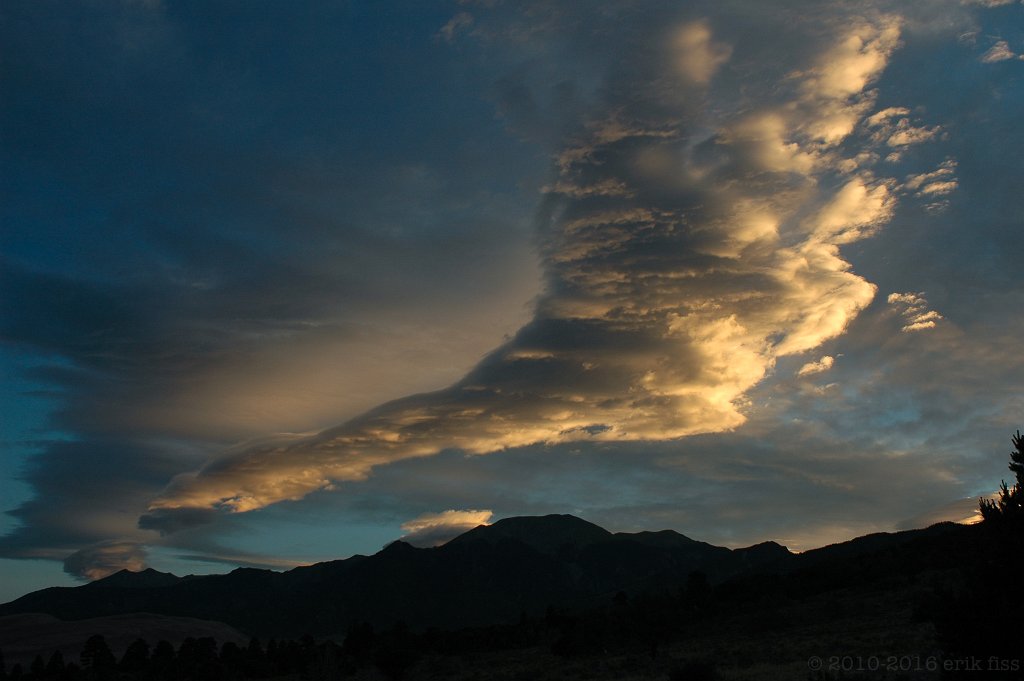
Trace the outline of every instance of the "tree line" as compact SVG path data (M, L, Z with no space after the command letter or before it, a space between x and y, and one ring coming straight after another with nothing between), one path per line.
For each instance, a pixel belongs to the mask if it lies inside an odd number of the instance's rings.
M348 677L371 665L385 676L396 681L405 677L408 670L426 655L455 656L471 653L541 647L560 657L586 656L624 647L647 651L657 657L659 647L683 632L687 622L695 622L713 606L713 590L703 573L694 572L685 585L672 593L638 595L631 597L620 591L607 604L578 611L549 607L543 615L522 614L516 623L454 630L431 629L417 632L400 622L380 631L365 621L349 628L341 644L329 640L317 641L308 635L298 640L272 639L264 643L253 637L246 646L228 642L219 645L213 638L186 638L177 649L164 639L154 645L140 637L117 659L102 634L88 637L77 660L66 660L58 650L48 658L38 654L27 670L19 663L7 669L0 650L0 681L239 681L249 679L295 678L315 681Z

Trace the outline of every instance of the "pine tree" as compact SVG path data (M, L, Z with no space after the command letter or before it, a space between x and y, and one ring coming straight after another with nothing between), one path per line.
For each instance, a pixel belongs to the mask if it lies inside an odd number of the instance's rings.
M80 655L82 666L86 671L89 678L96 679L105 679L113 675L116 664L116 659L110 649L103 636L98 634L90 637L86 642Z
M980 499L979 507L985 522L994 526L1002 526L1024 522L1024 438L1018 430L1012 438L1014 449L1010 455L1009 469L1015 474L1016 482L1012 487L1008 487L1005 481L1001 481L999 497L997 500Z
M62 654L60 650L56 650L51 656L46 668L46 675L52 677L57 678L64 674L66 669L66 665Z
M42 679L45 673L45 663L41 655L37 654L30 665L30 674L33 679Z
M128 647L119 664L120 669L124 672L138 674L142 672L148 668L150 660L150 646L146 640L139 638Z

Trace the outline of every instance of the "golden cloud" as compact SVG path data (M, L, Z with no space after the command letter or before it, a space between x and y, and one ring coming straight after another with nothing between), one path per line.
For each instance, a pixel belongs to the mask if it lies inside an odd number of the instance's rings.
M547 284L530 322L451 387L390 402L342 425L311 436L291 437L238 449L176 479L150 505L144 527L170 530L184 512L246 512L369 476L375 467L455 449L478 456L525 445L593 440L662 440L734 429L745 423L746 393L771 371L779 357L806 352L841 334L874 297L876 286L852 272L839 247L870 236L890 218L896 199L891 183L860 167L875 157L871 138L848 159L837 150L867 114L873 99L867 88L878 77L899 41L899 21L885 17L845 27L827 51L780 75L780 87L790 98L755 107L735 105L742 115L720 118L716 110L689 114L715 129L700 141L688 134L693 122L658 100L663 73L629 83L637 95L593 120L557 159L558 177L547 190L541 249ZM704 22L684 25L669 46L662 65L714 90L713 74L731 55ZM410 535L434 523L441 527L485 511L452 511L411 521ZM935 317L922 317L908 324L929 323Z

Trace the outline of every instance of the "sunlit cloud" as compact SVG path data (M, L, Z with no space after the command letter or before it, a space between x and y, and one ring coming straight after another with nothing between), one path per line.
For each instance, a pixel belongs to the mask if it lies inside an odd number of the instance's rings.
M904 324L901 331L912 332L935 328L936 324L943 319L942 315L935 311L930 309L923 293L891 293L886 300L903 318Z
M14 491L0 557L69 561L76 575L143 565L142 545L157 569L190 569L176 561L280 567L378 549L409 518L408 536L430 543L431 508L441 535L478 514L575 513L613 529L673 528L721 543L776 539L802 548L893 526L893 521L990 488L1004 471L1005 456L978 459L979 443L1020 425L1020 324L1008 314L1020 298L1017 168L1017 0L903 2L686 2L634 7L631 3L459 2L445 18L413 1L354 25L341 5L321 7L325 21L303 22L293 12L240 9L237 17L195 8L170 14L126 1L115 14L88 3L58 10L46 3L23 3L0 33L39 78L11 82L5 109L21 133L3 148L12 201L2 209L13 235L0 266L0 360L15 365L14 422L28 422L8 470ZM246 47L268 36L264 60L250 61ZM743 509L719 504L738 495L757 500ZM47 402L29 419L19 410L36 399ZM383 35L395 37L396 50L378 49Z
M837 144L849 135L873 102L874 94L866 88L883 70L892 52L897 47L900 33L900 19L894 16L884 16L873 22L858 22L837 38L835 47L823 54L812 69L794 74L802 79L805 106L810 107L813 112L803 127L812 138L826 145Z
M983 63L995 63L1006 60L1013 59L1017 56L1010 48L1008 44L1005 40L999 40L987 51L980 58Z
M975 524L982 521L979 497L970 497L957 500L900 522L896 524L897 529L911 529L928 527L935 524L945 522L951 522L963 524ZM996 493L982 497L990 499L997 497Z
M798 370L797 375L801 377L822 373L831 369L834 363L834 357L827 355L816 361L807 363Z
M918 196L942 196L950 193L958 187L958 183L955 177L956 163L953 159L946 159L935 171L908 176L903 185L906 189L916 192Z
M461 534L478 526L488 524L494 512L488 510L455 510L451 509L438 513L425 513L411 520L404 522L401 527L404 533L401 540L416 546L423 547L438 546Z
M727 44L714 41L711 29L705 22L695 22L681 27L675 31L672 40L672 49L675 65L679 73L687 79L698 84L707 84L722 65L727 62L732 52L732 47Z
M291 436L227 453L195 472L178 476L151 505L140 526L167 531L196 510L242 513L335 487L338 482L365 480L377 466L454 449L476 456L539 443L658 440L732 430L745 423L745 393L766 377L779 357L805 352L838 335L872 301L877 287L852 272L839 247L871 236L890 219L896 199L889 182L864 169L838 183L830 179L847 158L834 150L869 112L874 96L866 89L878 77L899 40L899 20L883 16L841 29L835 44L800 67L778 73L790 98L771 102L734 120L728 117L697 147L691 143L686 130L712 112L660 113L659 70L622 85L635 92L582 132L558 157L559 178L547 188L549 220L542 228L542 257L548 282L532 321L451 388L393 401L345 424L312 436ZM681 25L670 42L663 62L697 85L714 89L714 72L737 53L701 22Z

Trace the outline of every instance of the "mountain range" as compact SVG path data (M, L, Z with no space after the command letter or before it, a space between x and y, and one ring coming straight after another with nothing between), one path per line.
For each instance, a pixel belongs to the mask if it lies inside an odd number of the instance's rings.
M582 610L608 601L618 593L639 594L678 589L694 571L703 573L711 584L736 583L773 575L806 574L800 579L834 581L859 579L854 573L885 566L885 570L905 570L915 554L928 566L955 559L969 528L948 523L923 530L869 536L797 555L773 541L734 550L697 541L673 531L614 533L572 515L509 518L471 530L436 548L417 548L398 540L371 556L360 555L279 572L242 567L224 575L180 577L150 569L135 573L124 571L79 587L55 587L34 592L0 606L0 616L41 612L66 621L142 612L223 622L250 635L338 637L354 624L365 622L382 628L400 621L415 629L451 629L507 623L525 615L537 615L552 607ZM916 541L917 548L907 553L903 548ZM922 550L922 541L934 548Z

